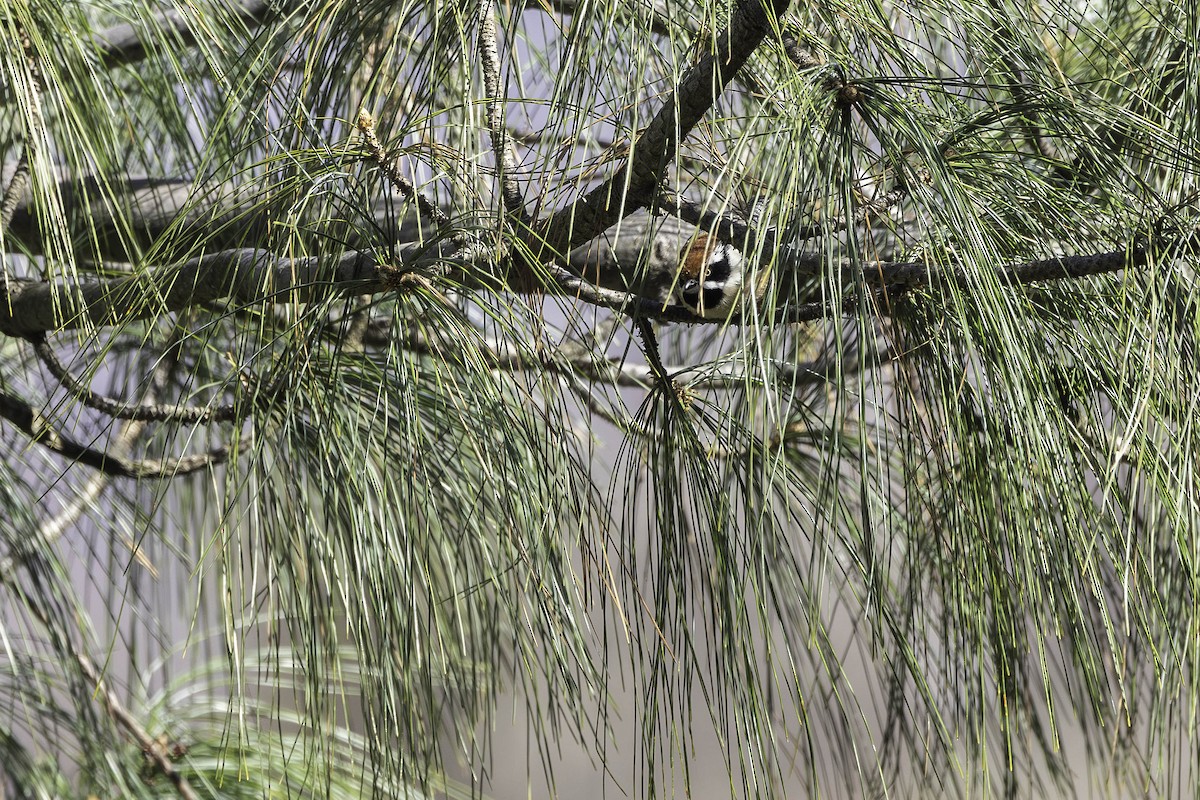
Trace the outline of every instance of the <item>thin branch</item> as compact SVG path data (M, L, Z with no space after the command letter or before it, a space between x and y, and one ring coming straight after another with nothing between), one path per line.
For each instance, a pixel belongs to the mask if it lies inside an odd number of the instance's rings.
M373 297L368 294L356 298L355 307L348 313L348 324L344 326L344 333L341 337L340 347L351 352L358 352L363 350L365 340L372 328L373 322L371 312ZM341 322L346 323L346 317Z
M100 695L111 718L133 738L159 771L171 782L179 796L185 800L195 800L196 796L187 780L175 766L162 743L150 735L124 706L107 685L89 658L82 653L74 652L82 673Z
M688 70L635 144L628 160L608 180L552 216L545 227L544 246L552 253L564 254L596 236L623 217L650 203L666 167L675 157L678 143L688 135L770 31L774 21L786 11L790 0L742 0L734 11L729 27L716 36L716 51L701 59Z
M578 375L568 374L563 376L568 388L583 404L590 411L611 424L625 435L634 435L644 438L650 437L651 433L628 414L622 414L614 408L605 407L600 401L590 384L584 382Z
M101 472L93 472L83 486L72 489L68 502L54 516L44 521L40 526L41 540L48 545L58 539L96 499L107 485L112 482L114 476ZM154 369L150 384L143 398L143 404L154 404L170 379L179 362L179 353L184 339L182 327L177 326ZM146 427L142 421L122 422L110 446L110 452L124 455ZM14 568L14 556L9 556L0 560L0 580Z
M488 337L471 354L481 356L488 369L502 372L545 371L582 378L594 383L644 389L653 384L657 376L650 364L640 364L612 358L595 358L583 344L565 343L547 354L527 353L507 342ZM717 367L703 364L664 364L663 369L674 380L691 388L725 389L743 386L749 381L761 380L760 373L737 365ZM836 366L830 358L800 363L770 362L776 380L784 385L830 382ZM385 330L372 331L370 343L379 346L392 342L407 351L442 358L462 347L451 342L432 339L412 330L393 340ZM693 380L680 379L682 375L700 372ZM852 371L843 367L844 372Z
M736 216L710 210L701 204L679 195L669 195L655 199L654 208L675 216L712 234L722 241L736 246L744 252L755 252L759 246L764 253L773 253L777 248L779 225L761 231ZM789 239L794 242L805 241L844 230L852 223L857 225L868 222L871 218L884 215L909 194L907 187L899 183L893 188L857 205L848 222L844 216L827 222L807 225L788 231ZM813 265L820 265L815 259Z
M558 289L564 294L594 305L607 308L633 317L674 323L736 325L754 324L754 317L734 314L727 319L708 319L695 316L685 305L667 305L632 294L595 286L559 267L551 270ZM770 324L801 323L847 314L856 314L860 306L857 297L851 296L838 305L828 302L812 302L779 307L769 319Z
M69 497L55 515L43 521L39 526L42 538L49 543L61 537L97 499L101 493L113 480L113 476L102 472L92 472L85 483L81 486L71 488ZM0 576L14 567L13 555L0 560ZM113 452L120 452L123 448L121 442L124 438L125 429L142 423L129 423L117 435L118 442L113 448Z
M800 44L792 32L784 31L781 36L781 40L784 52L787 57L797 69L802 70L814 69L822 66L823 62Z
M230 403L207 407L189 406L167 403L149 403L131 404L108 397L95 392L69 372L43 334L39 333L29 339L39 357L59 383L85 405L115 418L147 422L170 422L180 424L202 424L235 420L245 414L246 405Z
M25 606L43 627L50 633L51 637L78 665L85 681L92 685L103 701L105 709L111 719L132 738L160 772L168 779L179 796L185 800L196 800L196 796L187 780L174 765L162 743L150 735L140 723L124 706L102 678L100 673L89 657L80 652L61 627L53 623L54 618L34 596L24 593ZM6 584L15 588L11 573L0 571L0 584Z
M1144 248L1137 247L1100 253L1054 258L992 268L992 272L998 281L1012 286L1048 280L1079 279L1083 277L1117 272L1127 268L1148 264L1149 254ZM863 278L870 285L897 288L902 287L911 288L923 285L951 283L966 287L976 283L988 270L969 271L961 267L932 267L926 263L906 262L883 262L863 269ZM844 274L850 275L850 270L843 270Z
M644 317L636 316L632 319L636 329L642 339L644 352L656 385L665 392L675 386L674 382L663 364L655 331L651 322Z
M677 36L685 20L671 4L672 0L643 0L630 8L636 8L636 12L626 9L622 4L614 4L605 11L613 14L624 23L635 23L639 25L648 25L650 31L660 36L667 37ZM587 0L526 0L525 6L533 10L553 10L564 16L571 16L577 14L582 6L587 4Z
M543 131L526 130L507 127L507 134L510 141L529 146L543 144L553 145L559 148L569 147L586 148L592 148L603 151L612 148L616 142L610 137L598 137L589 133L580 133L573 137L566 137Z
M371 114L365 110L360 110L356 124L364 140L373 159L392 184L398 189L405 198L415 203L420 213L432 220L443 234L451 235L452 220L443 210L419 192L411 181L401 173L393 155L384 148L375 131L375 122Z
M487 120L505 212L515 219L523 222L527 220L525 203L516 179L516 158L515 151L504 127L504 117L500 103L501 93L499 59L495 19L496 9L494 0L486 0L480 6L480 28L478 42L484 85Z
M1020 50L1020 44L1014 32L1004 19L1007 10L996 0L989 0L996 26L995 31L996 38L1006 46L1002 49L1001 63L1013 75L1014 83L1008 88L1016 104L1022 106L1031 105L1029 96L1037 90L1032 86L1016 55ZM1049 161L1059 161L1060 157L1057 146L1045 135L1044 130L1034 122L1030 115L1022 115L1022 121L1029 139L1038 153Z
M25 133L25 145L22 149L12 177L0 201L0 236L5 235L30 182L30 153L33 144L40 136L44 124L41 112L41 97L43 86L43 76L30 38L26 29L20 28L21 45L30 76L30 85L31 101L26 106L30 124Z
M117 454L89 447L64 437L52 427L48 419L22 398L0 391L0 416L11 423L32 441L75 462L91 467L111 476L141 479L172 478L201 470L226 462L232 453L227 447L217 447L207 452L170 459L129 459Z

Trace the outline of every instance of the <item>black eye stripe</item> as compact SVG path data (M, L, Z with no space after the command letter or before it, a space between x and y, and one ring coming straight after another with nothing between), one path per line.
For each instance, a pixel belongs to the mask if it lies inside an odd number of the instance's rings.
M731 265L727 257L726 258L723 254L719 260L709 264L705 271L705 281L724 281L729 278L731 271Z

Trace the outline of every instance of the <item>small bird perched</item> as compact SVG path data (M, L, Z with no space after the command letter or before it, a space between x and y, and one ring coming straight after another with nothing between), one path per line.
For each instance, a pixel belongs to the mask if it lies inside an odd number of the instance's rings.
M734 246L720 241L701 230L694 238L681 249L679 274L676 290L678 301L699 317L707 319L726 319L739 303L745 277L745 260L741 252Z
M595 239L571 252L568 263L576 273L603 287L632 293L665 304L681 304L699 318L722 321L740 309L743 292L750 303L757 303L767 290L770 270L745 255L738 247L721 241L714 235L674 217L653 217L643 211L628 217ZM755 276L748 285L748 275Z

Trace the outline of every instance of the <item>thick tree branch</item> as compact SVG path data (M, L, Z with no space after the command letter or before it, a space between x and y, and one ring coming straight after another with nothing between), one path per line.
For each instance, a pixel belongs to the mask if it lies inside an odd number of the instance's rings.
M379 257L368 251L352 251L335 260L318 257L285 258L263 250L249 248L223 251L191 259L179 267L150 269L128 277L84 283L57 282L53 283L9 282L7 302L0 304L0 330L13 336L83 327L102 327L154 317L226 297L243 304L258 304L270 302L305 301L331 291L362 293L383 291L387 285L387 277L381 270Z
M88 233L95 242L99 258L128 262L134 258L128 239L133 238L134 248L154 242L171 228L185 230L196 238L203 238L210 247L235 247L261 238L269 224L269 211L261 207L255 196L256 188L244 188L228 184L200 188L188 179L135 177L110 182L88 177L60 181L56 191L69 218L86 216ZM33 254L44 254L47 249L32 195L27 190L18 199L11 223L3 233Z
M223 251L192 259L180 267L153 269L123 278L84 283L44 283L4 280L7 298L0 298L0 332L28 337L44 332L83 327L103 327L144 319L224 298L246 305L280 302L305 302L334 293L363 294L386 291L397 287L396 268L383 263L375 253L350 251L336 260L317 257L285 258L261 249ZM1116 272L1148 261L1146 250L1136 249L1042 260L992 268L997 281L1012 285ZM603 288L561 267L551 267L552 291L619 312L668 322L701 323L686 308L625 291ZM843 277L853 287L860 281L885 292L947 282L969 287L981 277L977 272L960 267L932 267L923 263L886 262L865 266L856 278L856 268L842 267ZM403 272L420 271L424 267L449 264L469 276L480 261L489 258L486 248L473 247L444 254L436 247L412 246L403 248L399 266ZM835 313L822 302L782 307L773 318L776 323L811 321ZM806 260L798 273L812 268ZM735 317L731 323L748 322Z
M145 59L149 53L137 27L131 24L120 24L98 32L95 39L102 63L109 68L129 64ZM196 28L193 21L177 10L167 10L155 16L150 26L161 35L160 41L173 40L181 46L187 47L197 43ZM256 27L266 22L275 12L273 5L265 0L246 0L232 9L232 14L248 27Z
M202 185L188 179L137 177L108 181L89 176L60 182L56 191L69 218L86 219L86 239L95 246L95 253L83 252L79 256L127 262L137 259L140 251L169 234L179 240L203 241L208 249L234 249L265 240L272 225L296 197L296 187L228 182ZM418 239L418 216L405 207L407 197L385 193L374 199L374 206L363 210L379 230L387 231L401 241ZM32 254L46 254L47 248L32 195L27 189L19 195L11 222L3 233ZM370 244L353 229L346 231L345 245L357 249ZM422 209L429 216L435 205Z
M716 37L716 52L705 57L689 69L634 145L629 159L608 180L552 216L545 228L544 245L551 253L541 261L551 261L554 253L563 254L593 238L628 214L649 204L667 166L675 157L678 143L688 135L770 31L773 23L788 8L789 0L742 0L733 13L730 25Z

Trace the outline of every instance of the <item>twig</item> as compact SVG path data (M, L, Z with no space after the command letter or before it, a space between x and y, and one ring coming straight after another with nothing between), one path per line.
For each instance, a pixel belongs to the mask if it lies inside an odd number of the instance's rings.
M185 800L195 800L196 796L187 780L174 765L162 743L150 735L123 705L116 696L108 687L89 658L82 653L73 652L76 659L85 678L95 686L95 691L99 693L111 718L133 738L159 771L171 782L179 796Z
M1144 248L1136 247L1095 254L1066 256L992 268L991 271L1002 284L1019 285L1048 280L1075 279L1092 275L1112 273L1131 267L1144 266L1150 256ZM951 284L967 287L980 279L987 269L972 272L959 267L940 268L917 262L883 262L863 269L863 278L870 285L895 288L937 284Z
M113 475L102 472L93 472L84 486L72 490L69 501L52 517L44 521L39 528L41 541L47 545L58 539L96 499L100 493L113 479ZM159 394L163 390L178 362L178 353L183 340L181 327L176 329L156 367L144 398L144 403L153 404ZM124 455L146 426L141 421L126 421L115 436L109 452ZM15 553L0 559L0 582L6 580L19 563L24 561L22 553Z
M488 369L503 372L532 371L546 371L585 378L590 381L626 387L646 388L656 377L649 364L630 363L608 358L593 358L584 354L592 352L581 346L563 345L543 356L528 355L502 341L490 339L480 342L472 356L480 356ZM743 368L713 370L686 382L689 388L728 388L742 385L753 376ZM792 365L776 364L775 368L786 383L827 382L829 365L822 361ZM453 343L431 340L412 330L394 341L398 346L410 352L444 358L457 349ZM678 376L699 369L695 364L664 365L663 370L678 380ZM382 344L392 340L379 331L372 336L372 344Z
M124 706L103 679L91 659L78 650L64 630L52 623L53 617L34 596L24 592L25 605L42 626L50 633L52 641L78 664L82 676L101 697L109 717L139 745L143 753L170 782L183 800L196 800L196 796L189 783L174 765L162 743L150 735ZM0 583L13 586L11 573L0 572Z
M356 299L355 307L348 311L349 320L347 325L344 317L342 321L344 333L341 338L341 347L350 352L358 352L363 350L365 338L370 330L373 322L371 313L372 295L363 295Z
M781 36L784 53L796 68L802 70L812 69L822 66L822 62L803 47L792 33L784 31Z
M663 365L656 335L650 321L641 316L634 316L634 324L641 337L646 358L656 383L661 390L666 391L675 385L673 381Z
M504 207L507 214L522 222L527 220L525 204L516 179L516 161L515 152L504 126L504 116L500 105L501 89L499 71L499 57L495 19L496 9L494 0L485 0L480 6L480 28L478 43L483 76L488 125Z
M201 470L225 462L232 454L227 447L218 447L204 453L170 459L129 459L117 454L93 448L68 439L55 430L47 419L30 404L19 397L0 391L0 414L34 442L71 460L113 476L140 479L172 478ZM244 440L240 446L247 446Z
M591 386L587 384L577 375L569 374L564 376L568 389L583 402L586 408L611 424L624 434L646 438L651 435L649 431L628 414L621 414L614 408L606 408L599 400Z
M610 137L598 137L589 133L579 133L572 138L568 137L555 136L544 131L523 130L507 127L507 134L510 140L524 145L553 144L561 148L569 147L594 148L601 150L606 150L613 147L615 143Z
M38 356L61 385L85 405L115 418L147 422L169 422L181 424L201 424L232 421L244 415L246 405L230 403L207 407L187 406L165 403L149 403L133 404L122 402L95 392L72 375L58 357L42 332L28 337Z
M85 485L72 492L68 503L56 514L41 525L40 530L43 541L49 543L60 537L95 500L107 485L113 480L113 476L100 472L95 472L89 478ZM168 382L179 361L179 353L183 340L183 328L177 326L155 368L148 388L143 398L143 404L154 404ZM123 422L112 443L111 451L120 454L126 453L145 427L143 422L132 420Z
M22 149L13 175L0 201L0 237L6 233L30 180L30 152L41 133L43 122L40 105L44 82L42 74L32 42L27 31L21 26L19 34L20 42L30 75L30 101L27 105L30 124L25 134L25 145Z
M357 121L357 127L366 143L372 157L389 180L401 193L405 198L415 203L420 213L430 219L437 225L440 232L448 236L452 234L452 220L443 210L419 192L414 185L400 172L393 155L384 148L375 131L375 123L371 114L365 110L360 110Z
M1021 45L1011 27L1004 19L1007 10L996 0L990 0L989 4L994 12L993 18L996 23L995 36L1004 46L1002 51L1001 62L1012 75L1014 80L1013 86L1008 87L1016 104L1024 106L1030 104L1031 85L1025 72L1014 54L1020 51ZM1058 161L1060 157L1058 149L1052 141L1046 137L1044 130L1032 120L1032 114L1022 114L1022 120L1028 139L1041 156L1050 161Z

